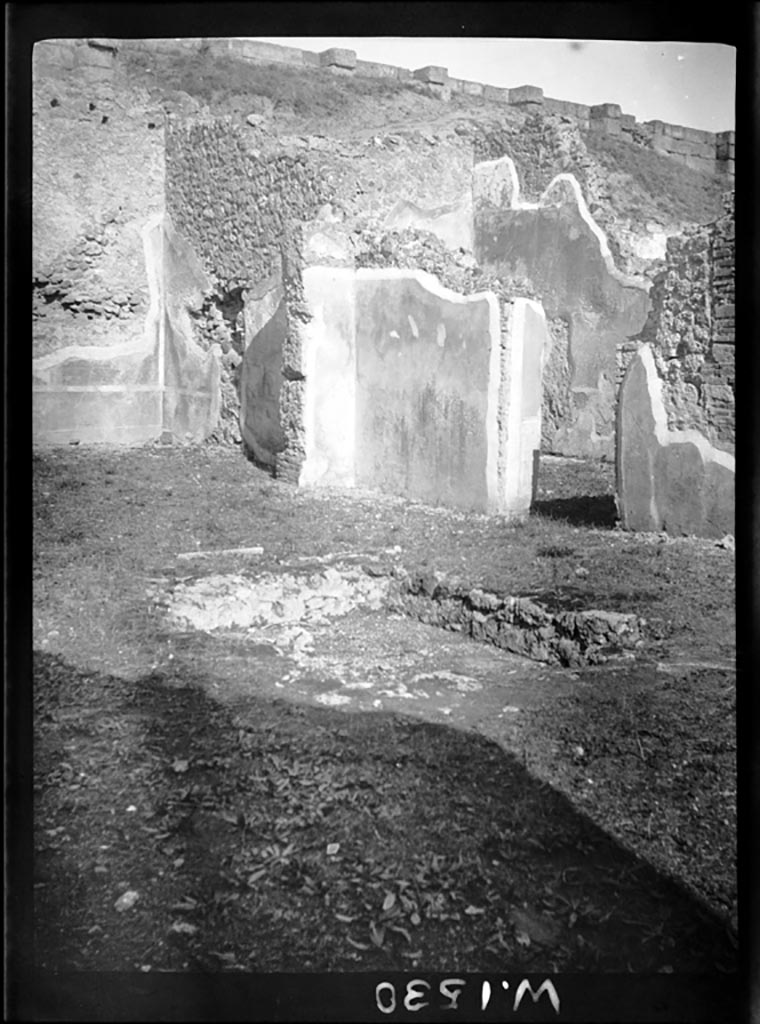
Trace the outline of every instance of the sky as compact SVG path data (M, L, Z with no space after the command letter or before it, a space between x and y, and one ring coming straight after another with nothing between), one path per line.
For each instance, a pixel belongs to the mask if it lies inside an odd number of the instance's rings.
M734 130L736 48L722 44L683 42L644 42L600 40L396 37L331 37L256 37L260 40L319 52L334 46L355 50L358 58L392 64L413 70L428 65L447 66L450 76L507 88L528 84L543 88L545 96L583 104L616 103L640 121L658 120L714 132Z

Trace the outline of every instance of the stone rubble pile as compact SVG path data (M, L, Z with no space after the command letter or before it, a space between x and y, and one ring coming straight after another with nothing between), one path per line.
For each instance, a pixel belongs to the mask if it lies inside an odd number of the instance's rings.
M358 607L377 610L383 606L390 581L369 577L359 570L341 572L331 567L322 572L301 576L268 574L253 578L235 574L229 575L216 574L177 585L169 594L154 594L154 603L164 611L167 623L173 628L206 631L225 629L249 629L270 625L287 625L304 622L316 624L332 618L344 615Z

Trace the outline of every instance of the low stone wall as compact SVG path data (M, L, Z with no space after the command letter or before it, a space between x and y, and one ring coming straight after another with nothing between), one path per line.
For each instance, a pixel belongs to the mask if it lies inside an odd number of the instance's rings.
M560 663L569 666L600 663L637 649L643 641L643 623L634 615L594 610L553 612L537 600L484 591L434 573L413 575L401 569L395 571L386 607L430 624L461 632L473 638L539 661Z
M698 430L669 430L662 395L662 387L651 346L645 344L638 351L627 371L620 391L617 428L617 499L622 526L630 530L663 531L673 534L719 537L734 532L734 495L735 465L733 455L715 449Z

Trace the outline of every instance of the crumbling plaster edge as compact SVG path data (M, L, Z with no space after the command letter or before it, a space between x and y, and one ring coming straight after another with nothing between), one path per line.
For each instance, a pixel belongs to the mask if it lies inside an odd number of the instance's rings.
M552 198L552 193L566 183L570 187L579 215L596 239L599 246L600 254L609 273L624 287L636 288L648 293L652 283L642 277L626 275L616 266L609 245L606 234L591 214L577 178L569 172L563 172L555 176L542 192L538 202L524 201L520 196L521 187L516 166L511 157L505 155L498 159L476 163L473 170L491 167L503 166L508 170L511 184L509 200L510 204L509 208L518 211L537 211L552 205L561 205L563 196Z
M487 290L466 294L459 293L443 285L435 275L427 271L415 268L389 267L360 267L355 270L356 280L389 280L411 279L415 281L422 287L437 297L455 303L464 304L485 299L487 301L498 301L494 292Z
M141 230L145 259L146 275L149 294L149 306L145 317L143 335L135 340L112 346L72 345L32 360L33 373L46 371L71 360L87 360L102 362L138 355L149 355L158 347L158 382L150 387L162 390L164 385L164 327L161 309L163 296L162 267L164 234L163 230L165 213L159 212L149 218Z
M714 462L735 473L735 456L716 447L698 430L693 428L682 430L670 430L667 425L667 415L662 395L662 381L657 372L653 351L650 343L643 343L635 355L640 359L645 372L655 426L655 436L659 445L664 446L683 444L692 444L697 448L704 464Z

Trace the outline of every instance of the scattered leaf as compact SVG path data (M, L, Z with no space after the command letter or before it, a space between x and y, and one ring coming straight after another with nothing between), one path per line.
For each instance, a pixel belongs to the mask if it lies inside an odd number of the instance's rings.
M382 947L385 937L385 928L382 924L379 928L371 921L369 930L372 941L377 947Z
M247 880L247 884L251 887L255 885L257 881L263 877L266 873L266 868L262 867L255 871L249 876Z
M486 913L485 908L480 908L473 905L468 905L470 906L466 907L464 913L468 915L473 916L482 915Z
M331 843L327 845L326 850L327 855L330 856L336 855L339 851L340 847L340 843Z
M358 919L356 916L351 916L338 913L335 913L335 918L339 921L343 923L351 923Z
M183 773L187 771L189 766L189 761L182 759L178 759L173 762L172 768L175 773Z
M382 908L384 912L391 910L394 905L396 901L395 893L389 891L384 900Z
M518 930L515 934L515 938L519 945L526 947L529 947L531 944L531 940L529 936L526 932Z
M357 949L365 951L369 949L369 945L353 940L350 936L346 936L347 940L350 945Z

